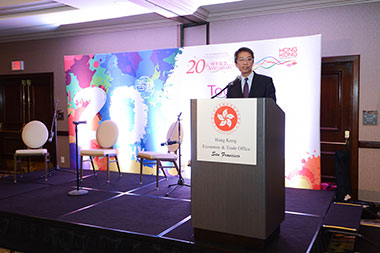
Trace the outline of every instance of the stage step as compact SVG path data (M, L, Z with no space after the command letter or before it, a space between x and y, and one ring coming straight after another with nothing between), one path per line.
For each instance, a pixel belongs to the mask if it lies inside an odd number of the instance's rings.
M330 229L334 229L346 231L356 232L359 230L362 212L362 206L357 204L348 203L334 202L330 207L324 220L323 224L323 228Z

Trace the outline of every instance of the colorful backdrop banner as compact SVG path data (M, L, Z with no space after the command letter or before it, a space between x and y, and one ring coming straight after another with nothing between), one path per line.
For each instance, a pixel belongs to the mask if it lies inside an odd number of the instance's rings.
M210 98L223 88L239 74L234 62L234 51L243 46L251 48L255 54L254 71L272 77L276 88L277 103L286 114L285 166L286 186L313 189L320 189L320 147L319 124L321 60L321 35L310 36L190 47L117 53L64 56L69 123L71 167L75 168L75 130L72 122L78 120L86 120L87 124L78 126L78 148L97 148L96 129L101 122L108 119L115 121L119 128L119 138L116 146L122 171L135 173L139 173L139 163L136 157L139 150L149 150L167 152L166 147L159 145L165 141L168 129L180 113L184 130L184 139L182 145L182 163L185 167L190 158L190 99ZM101 170L106 170L106 162L102 159L96 159L95 166ZM189 176L191 167L184 168L184 177ZM143 171L152 174L156 171L148 167ZM176 175L175 171L170 169L169 174ZM225 98L225 92L218 97Z

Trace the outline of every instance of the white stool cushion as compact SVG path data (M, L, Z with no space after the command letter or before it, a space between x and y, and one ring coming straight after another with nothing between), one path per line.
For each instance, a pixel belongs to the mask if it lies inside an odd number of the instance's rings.
M151 151L146 151L142 152L139 152L137 157L150 160L164 160L168 161L177 160L178 156L176 154L170 153L162 153Z
M80 153L81 156L104 156L108 155L115 156L117 154L115 149L89 149L87 150L82 150Z
M46 127L42 122L34 120L35 121L31 121L24 126L22 133L22 139L26 146L30 148L38 148L43 146L46 142L48 138L48 131Z
M15 155L18 156L16 155L29 156L40 156L48 154L47 149L23 149L21 150L16 150Z

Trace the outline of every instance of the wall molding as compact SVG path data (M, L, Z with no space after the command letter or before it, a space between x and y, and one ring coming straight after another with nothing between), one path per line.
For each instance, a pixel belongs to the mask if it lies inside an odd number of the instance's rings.
M69 136L69 131L57 131L57 136Z
M361 148L367 148L376 149L380 149L380 141L359 141L359 143L358 147Z

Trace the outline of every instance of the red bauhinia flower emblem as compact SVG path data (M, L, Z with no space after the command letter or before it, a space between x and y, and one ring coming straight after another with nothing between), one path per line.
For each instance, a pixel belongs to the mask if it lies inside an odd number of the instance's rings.
M218 107L214 114L213 121L214 119L214 124L216 128L224 132L228 132L233 130L236 126L237 125L239 120L239 116L237 110L231 105L220 105L222 106Z

